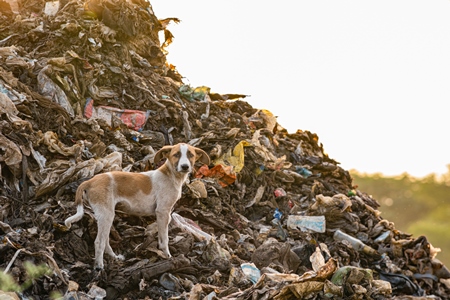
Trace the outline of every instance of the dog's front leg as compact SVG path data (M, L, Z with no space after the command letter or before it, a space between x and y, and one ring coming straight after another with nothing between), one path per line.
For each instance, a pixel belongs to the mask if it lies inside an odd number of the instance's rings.
M166 208L160 209L156 208L155 214L156 214L158 233L158 245L160 250L170 258L171 256L168 245L168 226L170 222L171 218L171 214L170 216L171 210L164 209Z

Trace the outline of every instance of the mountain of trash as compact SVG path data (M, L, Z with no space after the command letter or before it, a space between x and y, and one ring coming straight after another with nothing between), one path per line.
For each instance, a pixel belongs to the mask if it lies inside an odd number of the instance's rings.
M269 111L255 108L244 101L245 95L212 93L208 87L192 87L183 83L181 75L166 60L166 48L173 38L166 26L177 18L158 20L149 2L142 0L59 0L54 1L0 0L0 237L1 299L354 299L450 299L450 272L436 257L441 250L430 245L425 236L415 237L397 230L393 222L382 218L377 201L353 185L351 175L326 154L316 134L304 130L289 134ZM114 251L125 256L124 262L106 258L105 270L97 271L93 268L94 244L97 228L93 214L89 212L69 230L62 223L75 212L74 193L81 182L97 174L114 170L137 172L158 168L152 157L163 145L185 142L205 150L212 159L210 165L198 165L184 186L182 195L173 212L169 235L172 258L166 259L157 246L157 236L154 217L136 217L117 211L110 237ZM164 42L158 38L164 32Z

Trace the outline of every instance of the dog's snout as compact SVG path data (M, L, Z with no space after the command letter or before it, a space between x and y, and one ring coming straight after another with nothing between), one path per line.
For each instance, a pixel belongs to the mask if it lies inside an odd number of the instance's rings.
M190 166L187 164L183 164L180 166L183 171L189 171Z

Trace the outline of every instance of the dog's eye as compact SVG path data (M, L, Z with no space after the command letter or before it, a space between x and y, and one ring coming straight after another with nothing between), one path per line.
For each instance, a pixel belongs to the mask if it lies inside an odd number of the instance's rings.
M187 157L190 158L194 157L194 154L191 152L187 152Z
M181 157L181 152L176 152L174 155L174 157L179 158Z

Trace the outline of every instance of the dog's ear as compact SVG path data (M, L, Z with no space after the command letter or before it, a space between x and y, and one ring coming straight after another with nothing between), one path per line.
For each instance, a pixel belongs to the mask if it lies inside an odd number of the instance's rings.
M157 151L154 157L154 162L155 164L162 160L163 158L167 158L173 147L173 146L168 145L163 147L158 151Z
M199 161L204 164L209 165L210 163L210 159L207 153L201 149L197 148L195 148L196 157L196 161Z

